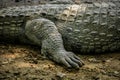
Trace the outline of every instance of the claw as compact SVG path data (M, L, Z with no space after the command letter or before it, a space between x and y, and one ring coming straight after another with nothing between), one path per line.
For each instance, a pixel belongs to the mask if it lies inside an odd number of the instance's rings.
M74 59L75 58L80 61L81 66L85 65L84 64L84 63L78 56L74 55Z
M71 61L72 60L78 64L80 67L82 65L80 61L81 60L74 59L76 58L71 57Z
M79 60L81 59L77 56L75 55L74 55L75 58Z
M79 65L71 60L70 58L66 58L66 60L69 64L75 68L79 68Z
M62 59L61 62L66 66L69 68L71 68L71 65L64 59Z
M77 57L74 53L65 51L63 49L62 51L60 50L59 52L53 55L50 55L53 57L51 59L58 63L62 64L68 68L72 68L79 69L79 67L80 67L84 64L82 60L79 59L79 57Z

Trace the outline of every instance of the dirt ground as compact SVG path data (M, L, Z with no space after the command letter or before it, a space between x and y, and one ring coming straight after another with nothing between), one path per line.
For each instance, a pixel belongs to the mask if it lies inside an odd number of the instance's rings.
M120 80L120 52L112 53L97 55L78 55L85 63L85 65L78 70L68 69L57 64L49 60L40 54L40 49L34 46L18 45L5 44L1 44L0 47L0 80Z

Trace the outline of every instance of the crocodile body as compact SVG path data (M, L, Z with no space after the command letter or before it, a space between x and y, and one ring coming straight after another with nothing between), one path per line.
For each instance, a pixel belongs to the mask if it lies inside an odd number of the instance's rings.
M42 46L41 52L46 55L50 58L59 63L61 63L69 67L78 67L78 65L83 65L82 61L79 61L78 57L77 57L70 52L66 52L69 51L84 53L88 53L92 52L99 53L107 51L112 51L119 50L120 48L120 7L118 4L118 2L114 3L110 2L93 2L91 3L71 4L48 4L33 6L28 6L14 7L4 8L0 10L0 38L1 40L14 41L18 41L26 43L34 44L40 46ZM61 58L64 57L66 58Z

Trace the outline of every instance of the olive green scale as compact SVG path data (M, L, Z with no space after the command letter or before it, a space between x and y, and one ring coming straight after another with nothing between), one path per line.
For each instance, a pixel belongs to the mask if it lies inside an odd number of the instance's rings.
M112 3L113 2L108 2L94 3L94 2L92 3L72 4L49 4L34 6L30 6L14 7L0 10L0 36L2 36L1 38L7 37L12 38L17 37L21 37L21 35L25 35L25 26L27 21L29 20L33 20L39 18L45 18L50 20L55 23L58 30L62 35L65 47L68 49L69 49L69 47L76 50L81 50L81 52L89 52L93 50L96 52L106 51L107 50L111 49L111 51L115 50L120 48L120 6L116 4L120 2Z
M9 42L10 39L14 39L20 37L18 36L22 36L20 35L24 33L21 33L24 31L22 26L23 26L24 23L24 19L22 17L18 18L19 17L6 16L7 17L0 16L0 33L1 41L3 38L3 40L7 38Z

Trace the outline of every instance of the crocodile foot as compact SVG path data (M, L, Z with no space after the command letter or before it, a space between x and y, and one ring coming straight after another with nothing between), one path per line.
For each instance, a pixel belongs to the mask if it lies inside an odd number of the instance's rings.
M76 68L76 69L84 65L83 61L77 56L73 53L72 52L68 52L64 50L61 50L59 51L53 55L52 55L47 56L54 61L58 63L62 64L67 67L70 68Z

